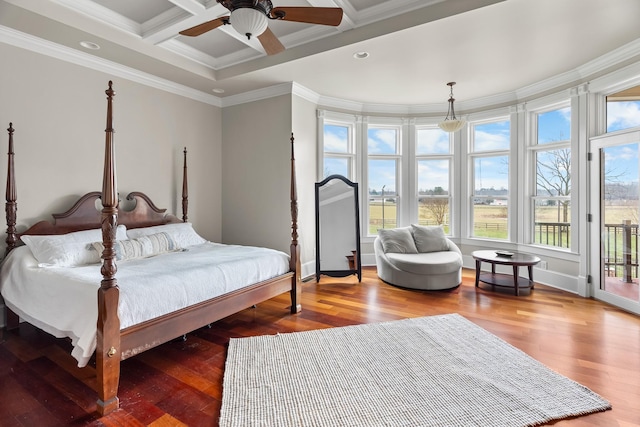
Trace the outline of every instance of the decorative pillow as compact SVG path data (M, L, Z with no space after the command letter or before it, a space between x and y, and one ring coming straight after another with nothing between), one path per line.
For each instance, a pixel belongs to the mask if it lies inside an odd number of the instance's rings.
M127 234L130 239L134 239L142 236L165 232L170 235L177 246L183 248L207 242L207 240L198 235L194 229L191 223L171 223L169 224L140 228L131 229L127 230Z
M447 251L449 246L442 226L424 226L412 224L411 227L413 236L416 246L418 252L423 253L432 252Z
M102 229L93 229L58 235L24 235L20 238L30 250L38 262L40 267L72 267L100 262L100 256L95 251L91 250L90 243L98 240L102 240ZM124 225L119 225L116 230L116 239L127 239L126 228Z
M135 239L123 240L114 242L114 248L117 261L151 257L157 255L178 250L180 249L169 234L164 232L154 234L145 236L141 236ZM92 246L100 256L104 250L103 242L93 242Z
M418 253L409 227L402 227L404 228L386 229L379 229L378 234L381 240L383 247L385 253Z

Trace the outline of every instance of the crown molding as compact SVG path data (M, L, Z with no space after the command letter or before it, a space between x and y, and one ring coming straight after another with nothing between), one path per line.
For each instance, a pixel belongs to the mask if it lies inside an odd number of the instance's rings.
M287 82L268 87L254 90L231 96L222 98L222 107L228 107L261 100L284 95L289 95L293 94L293 88L295 84L294 82Z
M222 107L220 98L156 76L107 60L64 46L0 25L0 42L81 66L125 79L151 87L218 107Z
M53 1L77 12L81 13L86 16L106 23L114 27L133 34L142 35L142 25L130 19L126 18L115 12L97 3L90 1L86 2L86 1L79 2L75 0L55 0Z
M405 105L366 103L323 96L295 82L288 82L223 98L218 97L147 73L64 46L0 25L0 42L4 43L123 78L155 88L219 107L224 107L242 104L286 94L296 95L315 103L320 107L369 114L412 115L430 115L443 114L447 108L446 100L438 104ZM518 89L514 91L466 101L456 101L456 107L460 114L518 103L561 88L583 84L590 78L600 73L609 71L607 75L595 78L590 91L600 91L607 86L614 85L621 87L632 82L636 85L640 78L640 62L623 66L624 62L640 57L640 38L625 45L570 71ZM175 42L168 42L169 47L177 54L186 48ZM618 70L610 71L617 66Z

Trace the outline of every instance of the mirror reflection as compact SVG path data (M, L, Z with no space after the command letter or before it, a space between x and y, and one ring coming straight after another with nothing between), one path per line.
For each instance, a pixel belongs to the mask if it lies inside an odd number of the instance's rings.
M336 277L342 277L355 273L361 281L361 262L358 255L360 251L358 194L358 184L353 182L340 175L332 175L316 184L316 281L318 282L321 274Z

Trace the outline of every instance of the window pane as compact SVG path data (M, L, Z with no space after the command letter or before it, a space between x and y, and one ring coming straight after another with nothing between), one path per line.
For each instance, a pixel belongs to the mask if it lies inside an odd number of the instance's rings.
M371 159L368 163L368 172L369 194L372 195L381 195L383 190L385 195L396 196L396 160L394 159L385 160L377 159Z
M448 195L450 179L449 174L449 160L421 160L417 162L418 180L418 195Z
M350 178L349 163L349 159L345 158L340 158L324 157L324 165L323 178L336 174L341 175L347 178Z
M490 197L486 198L473 198L473 236L486 238L507 240L508 236L508 207L506 198L495 198Z
M446 234L449 234L450 216L450 210L449 206L450 202L449 198L435 197L421 197L418 201L418 221L420 225L443 225Z
M538 138L537 143L540 144L570 140L571 122L571 111L570 107L560 109L551 111L544 113L538 115Z
M396 212L397 208L396 201L397 197L396 188L396 173L397 161L394 159L370 159L368 163L369 203L369 234L377 234L378 228L392 228L396 227Z
M417 129L417 140L416 153L417 155L436 154L450 154L450 134L439 129Z
M537 199L535 202L534 217L534 243L565 248L570 248L570 220L571 216L570 207L570 200L544 199Z
M474 151L507 150L510 148L510 121L506 121L475 125L474 128Z
M385 197L383 198L379 196L375 197L370 197L369 204L369 234L377 235L378 229L385 228L397 228L397 222L396 216L397 210L396 197L387 197L385 191Z
M398 133L397 129L375 128L368 128L368 154L398 154Z
M640 100L634 101L617 101L613 102L609 101L607 103L607 132L611 132L624 129L640 126Z
M568 148L564 149L545 151L539 151L536 155L536 171L537 177L536 194L539 196L569 196L571 191L571 152Z
M508 181L509 167L508 156L493 156L474 159L474 191L472 216L473 220L473 236L495 239L508 239Z
M329 124L324 124L324 152L343 153L349 153L349 128L346 126L333 125Z
M605 160L603 198L607 207L604 213L608 214L616 209L612 207L628 204L633 205L638 205L640 187L638 184L640 157L640 148L637 143L619 145L606 148L605 153ZM634 224L638 222L638 218L623 218L626 219L633 219Z
M509 165L508 156L497 156L493 157L488 157L476 158L474 162L474 194L478 196L499 196L506 197L508 194L508 179Z

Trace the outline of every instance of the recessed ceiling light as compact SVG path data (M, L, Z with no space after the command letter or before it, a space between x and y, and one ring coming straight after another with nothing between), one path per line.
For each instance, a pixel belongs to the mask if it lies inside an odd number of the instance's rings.
M361 51L353 54L353 57L357 59L364 59L368 57L369 57L369 53L365 51Z
M215 88L211 90L215 93L216 93L220 94L225 92L225 90L220 88Z
M83 41L79 44L83 47L87 49L93 50L97 50L101 48L100 47L98 44L91 42L87 41Z

